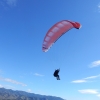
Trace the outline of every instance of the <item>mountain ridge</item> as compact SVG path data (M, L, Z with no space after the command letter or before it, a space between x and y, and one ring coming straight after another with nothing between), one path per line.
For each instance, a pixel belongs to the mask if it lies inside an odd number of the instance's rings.
M0 100L66 100L60 97L52 96L48 95L50 96L45 95L35 94L36 93L31 93L23 91L15 90L3 88L0 88Z

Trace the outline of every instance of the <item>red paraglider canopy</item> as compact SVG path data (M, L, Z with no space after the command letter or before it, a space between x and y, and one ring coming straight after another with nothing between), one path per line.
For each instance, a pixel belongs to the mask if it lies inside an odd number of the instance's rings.
M56 41L61 37L64 33L73 28L79 29L81 27L80 23L67 20L63 20L59 22L52 26L48 31L45 37L43 42L42 49L44 52L47 52L48 50L55 42Z

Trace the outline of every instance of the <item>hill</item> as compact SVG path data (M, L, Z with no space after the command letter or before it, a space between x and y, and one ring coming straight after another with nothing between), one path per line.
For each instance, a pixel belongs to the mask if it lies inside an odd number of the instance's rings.
M42 95L31 93L26 92L22 91L17 91L9 89L1 88L0 89L0 100L65 100L59 97L51 96Z

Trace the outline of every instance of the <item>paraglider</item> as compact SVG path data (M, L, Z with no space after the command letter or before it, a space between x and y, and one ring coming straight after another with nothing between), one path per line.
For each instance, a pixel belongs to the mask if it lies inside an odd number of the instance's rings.
M62 35L68 31L73 28L80 29L81 28L81 24L77 22L67 20L63 20L59 22L52 26L48 31L45 37L44 38L42 46L42 50L43 52L47 52L50 48Z
M67 20L63 20L55 24L49 29L44 38L42 46L42 50L43 52L47 52L56 41L64 34L73 28L80 29L81 28L81 24L77 22ZM58 74L60 70L61 69L57 69L57 71L56 69L53 75L55 75L53 76L57 78L57 80L60 80L60 78Z
M57 69L57 71L56 69L53 75L55 75L53 76L57 78L57 80L60 80L60 78L58 74L60 70L61 69Z

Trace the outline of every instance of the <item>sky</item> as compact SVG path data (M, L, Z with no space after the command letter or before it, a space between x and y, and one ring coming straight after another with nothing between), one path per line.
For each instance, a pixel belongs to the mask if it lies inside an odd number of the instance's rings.
M55 96L63 98L67 100L100 100L100 0L87 0L89 1L83 0L45 0L0 0L0 86L8 89L19 90L25 91L38 94ZM43 40L47 32L53 25L62 20L70 20L78 22L83 26L78 30L74 28L64 34L46 53L42 51L42 46ZM59 73L61 80L57 80L53 75L54 69L61 68Z

